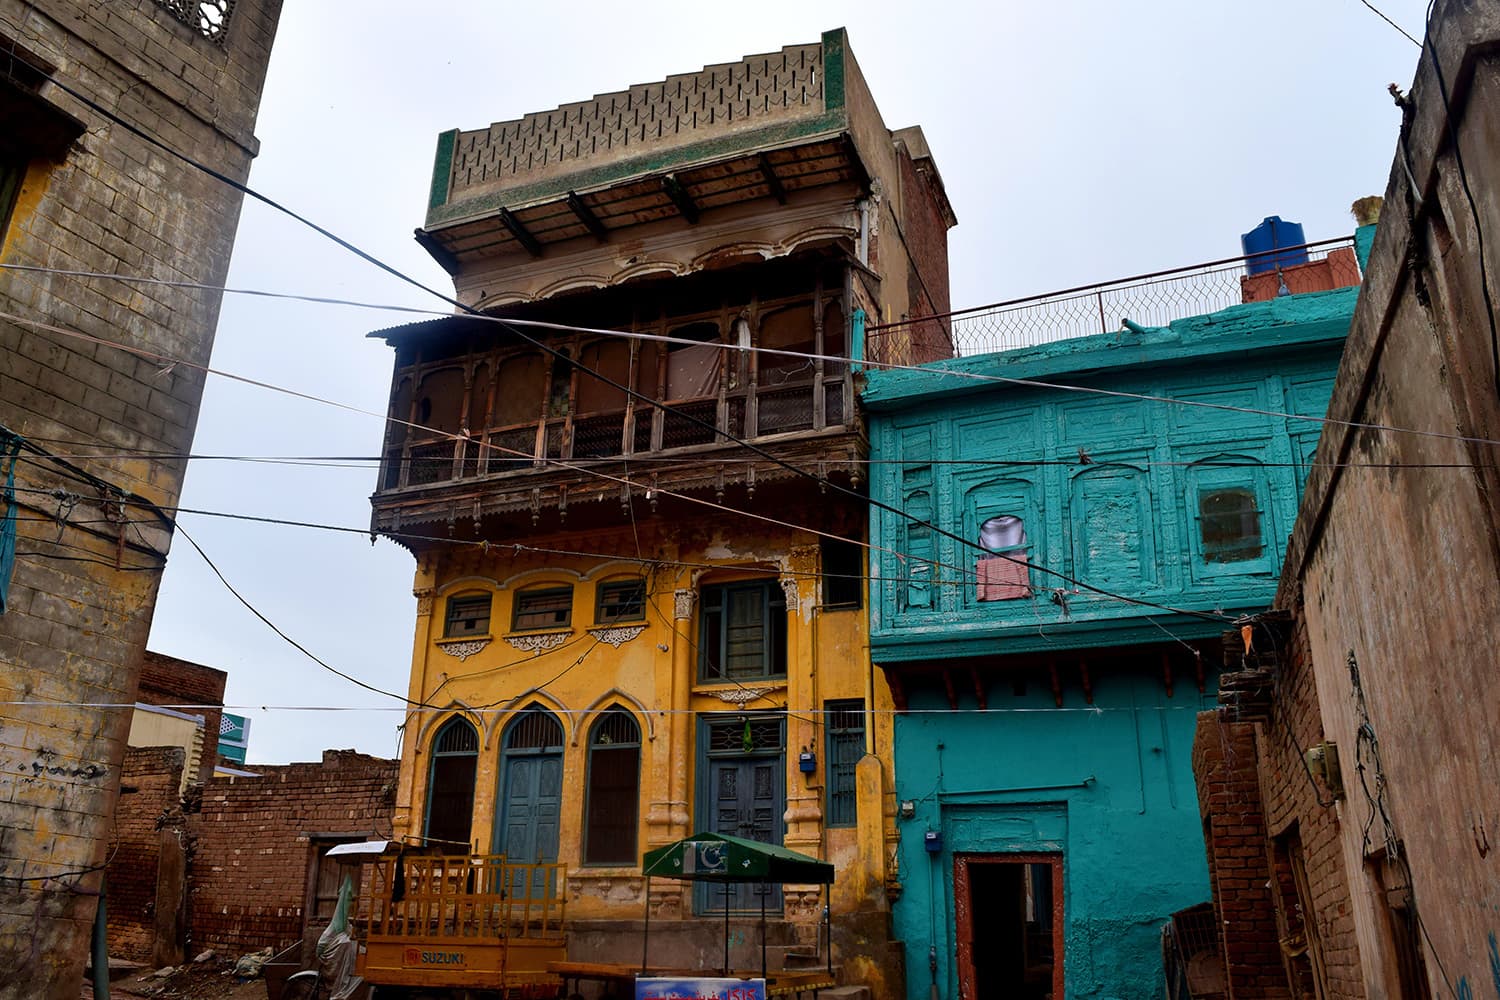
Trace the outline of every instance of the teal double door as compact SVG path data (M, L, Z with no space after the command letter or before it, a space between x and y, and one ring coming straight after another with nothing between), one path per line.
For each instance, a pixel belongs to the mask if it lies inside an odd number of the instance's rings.
M785 803L784 717L777 717L723 720L700 719L698 738L698 820L696 829L779 845L783 844ZM714 884L698 882L695 893L695 911L701 914L760 913L763 901L767 912L779 913L783 904L779 885Z
M509 862L519 864L549 863L557 861L563 778L563 728L550 713L536 712L523 715L507 732L501 767L499 805L493 850L506 856ZM512 874L509 889L512 896L544 896L543 883L525 869Z

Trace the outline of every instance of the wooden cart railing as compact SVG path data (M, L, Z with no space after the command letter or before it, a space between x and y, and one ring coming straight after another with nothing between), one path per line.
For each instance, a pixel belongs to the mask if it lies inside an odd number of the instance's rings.
M356 917L367 948L361 962L364 978L376 984L440 984L459 988L499 988L561 984L546 964L565 958L565 869L558 863L522 864L508 862L504 855L405 855L374 860L363 886Z

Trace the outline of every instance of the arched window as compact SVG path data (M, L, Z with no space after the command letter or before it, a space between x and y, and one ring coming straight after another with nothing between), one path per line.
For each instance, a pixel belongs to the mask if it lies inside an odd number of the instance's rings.
M463 853L469 848L479 741L476 729L463 718L452 718L440 728L433 740L429 776L424 837L442 849Z
M637 849L640 755L640 729L634 718L622 709L611 709L600 716L590 731L589 743L584 860L586 864L634 864L638 862Z

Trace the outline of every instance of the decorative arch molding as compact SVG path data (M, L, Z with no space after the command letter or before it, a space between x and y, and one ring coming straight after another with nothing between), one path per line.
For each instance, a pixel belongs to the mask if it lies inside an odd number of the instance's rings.
M592 290L607 287L612 283L610 276L599 274L570 274L565 277L542 287L530 296L531 301L543 300L552 296L568 292Z
M665 260L648 260L634 263L617 271L610 280L611 285L620 285L646 278L662 276L675 277L687 273L689 269L677 261Z
M565 577L570 582L581 582L587 577L574 570L559 568L541 568L522 571L501 581L498 585L501 589L513 590L519 589L532 582L546 582L551 578Z
M691 586L695 591L702 586L703 577L721 573L745 574L769 576L780 578L791 570L789 557L782 556L774 558L750 560L744 562L717 564L713 566L695 568L691 573ZM709 584L719 582L710 577Z
M505 291L481 296L470 308L481 311L499 306L525 303L531 301L531 297L519 291Z
M433 734L437 732L442 726L455 717L461 717L473 725L480 738L482 748L488 750L492 726L486 724L483 713L461 700L456 699L451 701L438 712L432 713L419 727L413 741L414 753L420 755L427 753L427 748Z
M1222 452L1197 459L1190 463L1190 468L1197 468L1206 466L1210 463L1230 461L1242 465L1247 468L1263 469L1265 465L1264 459L1242 453Z
M693 259L690 266L694 270L704 270L724 267L756 259L765 260L777 255L778 248L776 244L762 241L744 241L719 246L706 252Z
M457 578L441 585L433 591L434 596L441 597L467 589L500 589L503 585L493 578L479 575L470 575Z
M801 231L782 241L778 244L780 254L789 254L811 243L857 239L857 231L850 227L828 226L818 226Z
M497 733L502 732L512 722L516 715L533 707L546 710L558 718L564 729L565 742L576 745L577 720L575 711L570 709L548 691L538 687L533 687L519 694L499 707L495 714L496 720L495 729Z
M611 575L625 575L645 579L647 575L642 572L642 565L639 561L623 560L615 560L598 565L580 576L580 580L599 580L604 579Z
M571 745L577 746L581 734L586 734L594 720L613 709L625 711L635 716L638 725L644 721L642 728L648 741L655 741L654 721L650 709L636 697L618 688L614 688L597 697L588 707L577 713L576 725L571 738Z

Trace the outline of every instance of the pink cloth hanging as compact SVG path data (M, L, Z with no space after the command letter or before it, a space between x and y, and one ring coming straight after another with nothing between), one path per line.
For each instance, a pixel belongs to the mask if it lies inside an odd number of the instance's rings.
M976 563L978 601L997 601L1029 598L1032 594L1029 579L1028 557L1021 552L1005 557L980 558Z

